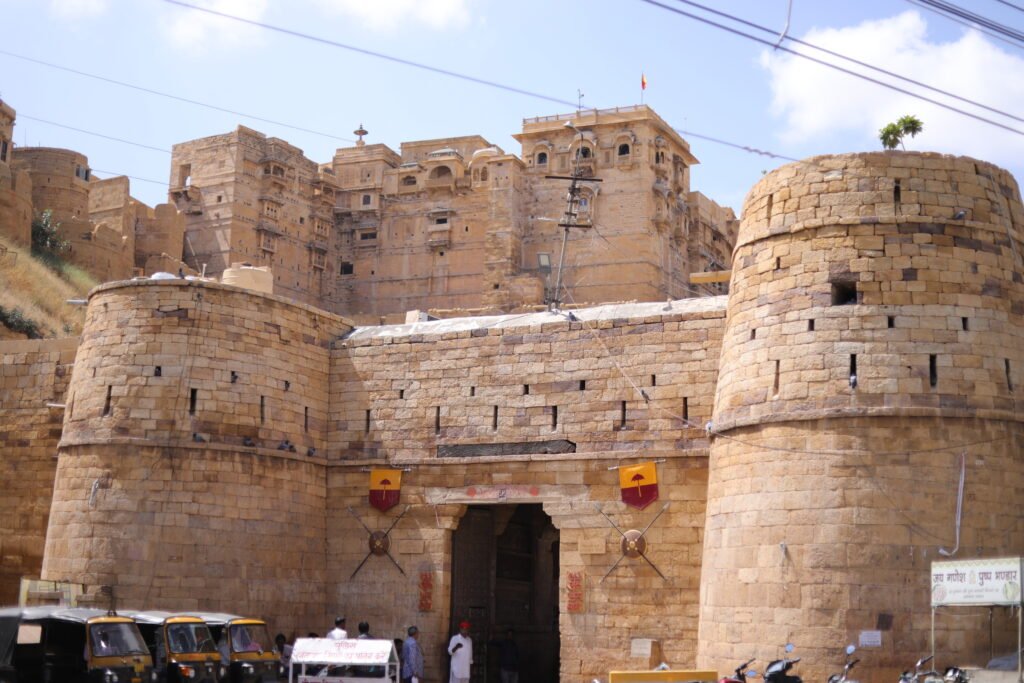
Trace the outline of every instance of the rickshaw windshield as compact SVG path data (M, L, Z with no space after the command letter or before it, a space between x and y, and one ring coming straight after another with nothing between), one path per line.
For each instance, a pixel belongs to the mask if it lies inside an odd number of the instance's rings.
M265 652L276 651L272 641L268 636L266 626L262 624L236 624L230 626L231 646L233 652Z
M130 623L102 623L89 625L93 657L118 656L132 654L148 654L148 649L134 624Z
M170 651L177 654L202 653L213 653L217 651L211 634L207 626L199 623L176 623L167 625L167 637Z

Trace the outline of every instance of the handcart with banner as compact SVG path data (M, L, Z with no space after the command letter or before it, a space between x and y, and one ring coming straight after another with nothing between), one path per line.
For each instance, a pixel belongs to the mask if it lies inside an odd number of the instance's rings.
M321 638L300 638L295 641L290 661L289 683L398 683L400 672L399 658L393 642L389 640L365 639L336 640Z
M1024 633L1022 618L1024 599L1022 595L1022 572L1024 568L1024 557L1011 557L932 562L931 601L931 655L935 657L935 625L937 608L971 606L1006 607L1015 609L1017 614L1017 683L1024 683L1021 664Z

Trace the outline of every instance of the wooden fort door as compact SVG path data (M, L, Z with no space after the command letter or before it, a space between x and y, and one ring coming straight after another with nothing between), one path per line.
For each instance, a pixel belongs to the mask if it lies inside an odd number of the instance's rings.
M514 505L470 506L453 536L451 634L457 633L459 621L470 620L474 649L473 683L490 683L499 681L499 667L502 648L501 642L511 627L518 654L520 682L557 683L559 667L558 596L558 532L540 505Z

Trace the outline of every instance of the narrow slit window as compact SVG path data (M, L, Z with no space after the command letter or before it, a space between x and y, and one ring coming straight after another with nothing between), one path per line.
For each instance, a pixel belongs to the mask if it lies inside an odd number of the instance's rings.
M440 434L441 428L441 409L438 405L436 408L435 406L434 424L434 428L435 434Z
M107 390L104 407L102 415L105 416L109 416L111 413L112 386L108 385Z
M850 384L852 388L856 388L857 384L857 354L850 354L849 369L849 378Z
M551 426L552 430L556 430L558 426L558 406L551 406Z
M307 432L309 431L309 406L304 407L304 431Z
M773 393L778 396L780 385L780 360L775 360L774 374Z
M750 340L755 340L756 338L756 328L752 328L750 331Z
M815 329L815 320L813 319L808 319L807 323L808 321L807 327L808 331L814 331Z
M260 405L259 409L260 417L260 423L265 425L266 415L266 397L261 395L260 400Z
M157 377L161 377L162 375L162 366L155 366L154 371L154 376Z
M893 200L895 204L899 205L901 202L901 182L898 178L894 181L893 192Z
M476 387L471 385L469 394L471 397L475 396L476 391Z
M579 380L579 384L578 387L580 391L582 391L586 390L586 380Z
M1014 389L1011 372L1011 366L1010 359L1006 358L1008 359L1004 359L1004 367L1007 385L1009 393L1013 393Z
M967 317L962 317L961 322L963 331L969 331L969 318Z
M620 406L620 411L619 428L621 429L625 428L626 424L627 401L621 401Z
M688 397L683 397L683 405L682 416L684 421L689 422Z
M888 316L887 319L887 326L890 330L891 329L895 328L895 316Z
M773 210L773 194L769 194L767 198L767 202L766 219L770 222Z
M498 427L498 406L496 405L492 407L492 431L496 431Z
M657 379L655 374L651 374L650 379L650 385L653 387L657 386Z
M781 268L781 257L776 257L775 262L775 270L780 270Z
M937 386L937 354L929 354L929 378L930 386L934 388Z
M405 394L405 390L404 389L400 389L399 392L399 399L404 399Z
M197 401L197 389L193 388L190 390L189 413L190 415L194 415L196 413Z
M530 385L528 384L524 384L522 388L522 394L525 395L529 395L530 393Z
M365 413L364 432L369 434L371 426L371 410L366 408Z

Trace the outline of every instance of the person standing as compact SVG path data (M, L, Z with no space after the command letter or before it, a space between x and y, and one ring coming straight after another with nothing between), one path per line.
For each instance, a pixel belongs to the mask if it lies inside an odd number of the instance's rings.
M459 632L451 637L447 652L451 655L451 664L450 683L469 683L471 675L471 668L473 661L473 647L472 640L469 635L470 623L463 620L459 625Z
M326 637L333 640L344 640L348 638L347 631L345 630L346 616L338 616L335 620L335 628L328 632Z
M408 636L403 643L402 648L401 677L403 683L418 683L423 678L424 672L424 662L422 653L418 643L418 628L414 625L409 627L407 631Z

